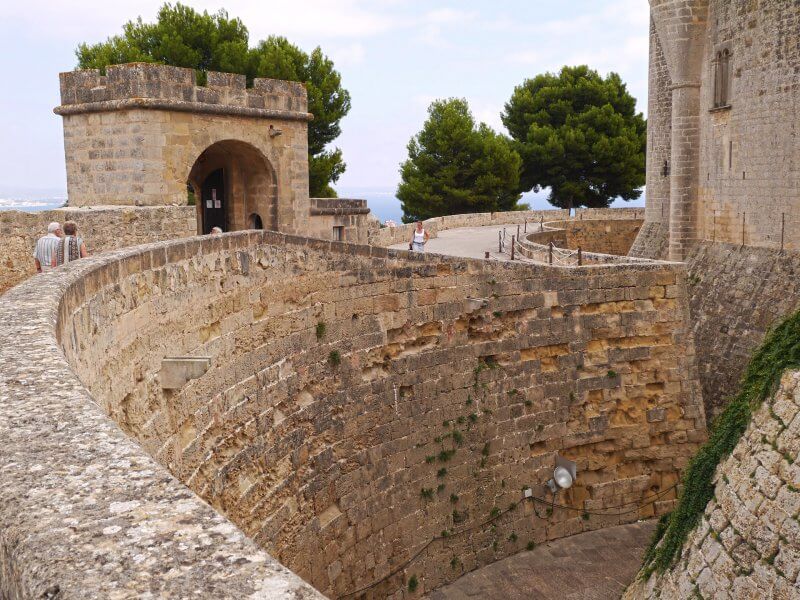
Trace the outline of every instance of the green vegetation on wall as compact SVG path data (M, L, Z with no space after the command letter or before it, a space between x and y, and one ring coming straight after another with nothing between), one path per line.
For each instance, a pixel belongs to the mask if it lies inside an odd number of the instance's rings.
M698 523L708 503L714 496L714 477L718 464L733 451L746 429L754 412L777 389L782 373L788 369L800 368L800 311L789 317L768 333L763 343L755 352L742 379L739 392L729 403L714 423L709 438L689 464L683 476L683 490L676 508L669 516L661 520L645 557L643 574L646 578L655 571L663 572L674 563L689 533Z

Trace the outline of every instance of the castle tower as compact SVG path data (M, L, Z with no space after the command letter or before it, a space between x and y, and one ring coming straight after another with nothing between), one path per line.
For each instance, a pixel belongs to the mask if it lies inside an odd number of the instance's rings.
M313 117L307 111L306 87L300 83L257 78L252 89L247 89L244 75L209 72L206 86L197 86L193 69L143 63L109 66L104 77L97 69L61 73L61 103L54 111L63 117L69 206L128 205L139 206L184 205L193 194L197 204L198 233L208 233L213 225L228 230L263 228L295 233L308 233L312 206L308 195L307 122Z
M701 74L708 10L708 0L651 0L651 17L670 80L671 103L670 110L671 115L670 156L664 170L669 176L669 245L668 256L670 260L684 260L697 237L700 134L700 98Z

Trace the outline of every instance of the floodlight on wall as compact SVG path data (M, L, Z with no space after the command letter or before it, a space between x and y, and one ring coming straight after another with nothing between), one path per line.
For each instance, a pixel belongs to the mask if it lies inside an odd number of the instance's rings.
M548 481L546 485L553 494L562 489L567 489L572 486L576 478L576 463L560 456L556 454L556 464L553 473L553 478Z

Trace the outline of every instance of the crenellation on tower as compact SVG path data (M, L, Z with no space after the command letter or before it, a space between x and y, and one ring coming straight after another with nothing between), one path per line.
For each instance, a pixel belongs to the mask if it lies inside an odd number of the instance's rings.
M228 107L238 114L265 116L264 111L278 111L282 117L309 120L306 89L303 83L256 78L252 88L247 88L245 75L208 71L206 86L198 86L194 69L142 62L109 66L105 77L96 69L74 71L60 74L61 106L56 108L56 114L70 114L116 110L128 106L160 108L170 107L175 110L204 110L213 107L216 112L224 113Z

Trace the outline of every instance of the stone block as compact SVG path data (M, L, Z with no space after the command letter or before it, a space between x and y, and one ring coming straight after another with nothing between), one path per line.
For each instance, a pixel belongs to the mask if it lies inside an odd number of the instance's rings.
M200 378L210 367L211 357L166 357L162 360L159 375L162 388L171 390L180 389L191 380Z

